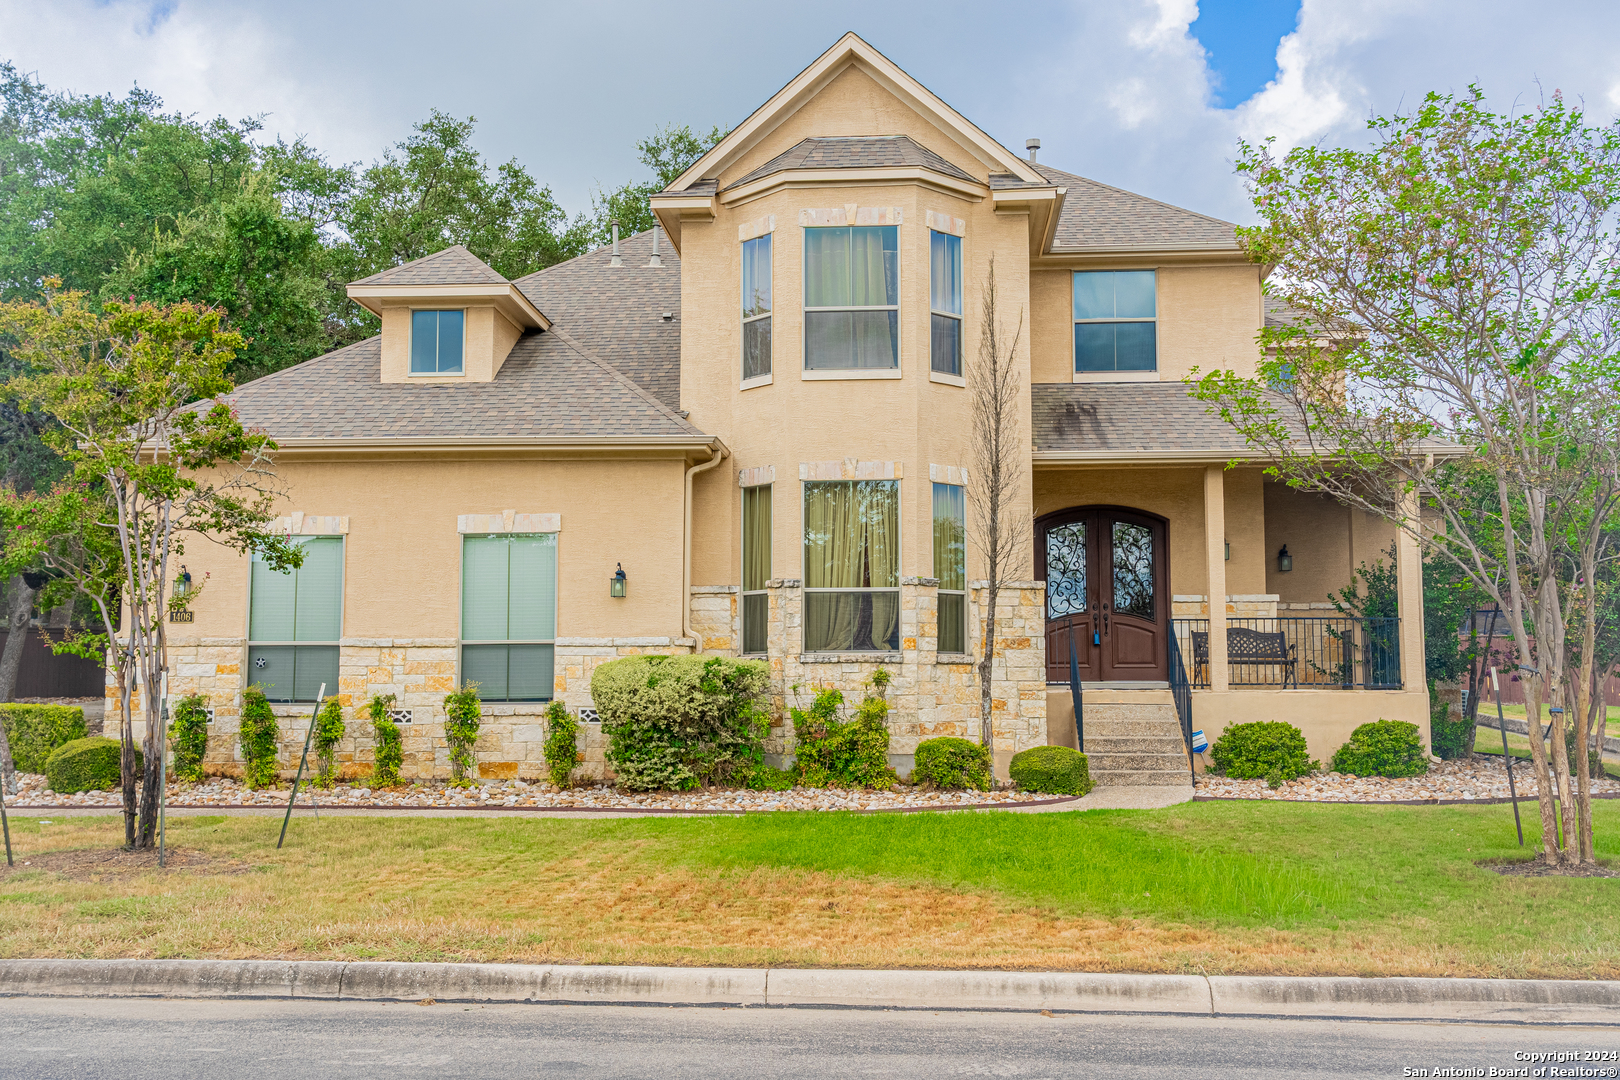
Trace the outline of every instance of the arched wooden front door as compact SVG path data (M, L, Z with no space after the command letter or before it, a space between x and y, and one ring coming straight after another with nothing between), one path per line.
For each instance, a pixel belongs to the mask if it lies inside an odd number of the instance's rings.
M1165 522L1156 516L1116 507L1081 507L1049 514L1036 521L1036 576L1047 581L1046 658L1048 682L1069 681L1071 635L1081 681L1167 681L1168 672L1169 597Z

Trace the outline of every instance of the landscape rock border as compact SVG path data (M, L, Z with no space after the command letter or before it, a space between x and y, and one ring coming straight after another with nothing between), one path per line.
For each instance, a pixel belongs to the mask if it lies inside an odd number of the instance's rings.
M733 1007L790 1007L1163 1014L1238 1017L1457 1022L1579 1026L1620 1026L1620 981L1164 975L1096 973L547 965L235 960L91 960L0 960L0 997L146 997L450 1003L596 1004Z

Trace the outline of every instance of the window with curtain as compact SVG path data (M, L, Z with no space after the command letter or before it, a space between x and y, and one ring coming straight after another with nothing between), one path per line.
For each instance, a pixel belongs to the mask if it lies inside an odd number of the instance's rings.
M898 367L899 305L898 227L894 226L805 228L805 369L810 370L867 369L894 369Z
M461 683L477 683L484 701L544 701L553 698L556 609L556 534L464 536L462 578Z
M464 312L460 310L419 310L411 312L411 374L459 374L463 372Z
M766 590L771 571L772 489L770 485L743 488L743 508L742 625L743 653L751 655L766 654L768 645L768 594Z
M1073 276L1074 361L1076 373L1156 371L1156 272L1146 271L1075 272Z
M259 683L270 702L315 702L324 682L328 695L337 694L343 582L343 539L339 537L294 537L304 552L301 567L279 573L256 551L251 560L249 631L249 683Z
M938 604L938 652L966 653L965 504L965 489L959 485L935 483L933 487L933 557L934 575L939 581Z
M931 371L958 376L962 373L961 355L962 309L963 303L961 237L930 230L930 245Z
M895 651L899 646L899 546L898 481L836 481L804 483L804 648L806 652Z
M743 357L742 378L746 380L772 374L772 236L768 234L742 243L742 291Z

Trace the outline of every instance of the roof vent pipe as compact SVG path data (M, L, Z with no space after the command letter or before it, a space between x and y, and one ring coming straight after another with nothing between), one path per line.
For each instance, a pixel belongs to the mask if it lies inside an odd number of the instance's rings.
M1037 138L1026 139L1026 149L1028 153L1028 159L1032 164L1036 162L1037 157L1037 153L1041 146L1041 141Z
M620 250L620 223L616 220L611 221L612 235L612 248L611 267L620 267L623 265Z
M660 226L655 223L652 230L652 249L649 263L647 264L648 268L662 268L661 256L659 250L659 244Z

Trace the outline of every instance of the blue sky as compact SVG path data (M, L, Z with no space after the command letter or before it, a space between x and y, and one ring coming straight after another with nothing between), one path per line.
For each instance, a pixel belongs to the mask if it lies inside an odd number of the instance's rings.
M624 0L595 4L502 0L451 6L439 0L0 0L0 54L56 87L89 92L126 89L137 80L183 111L236 118L264 112L271 134L304 135L336 159L370 161L434 108L479 119L477 145L496 159L517 158L573 212L588 208L593 190L640 176L633 143L664 123L735 124L848 29L855 30L1010 148L1039 136L1043 162L1230 220L1248 220L1247 200L1231 166L1238 140L1276 136L1283 144L1360 142L1368 116L1410 106L1431 89L1458 91L1478 81L1498 108L1527 107L1556 87L1606 120L1620 108L1620 5L1590 0L1534 5L1498 0L1097 0L989 5L952 0L876 5L867 0L684 0Z

